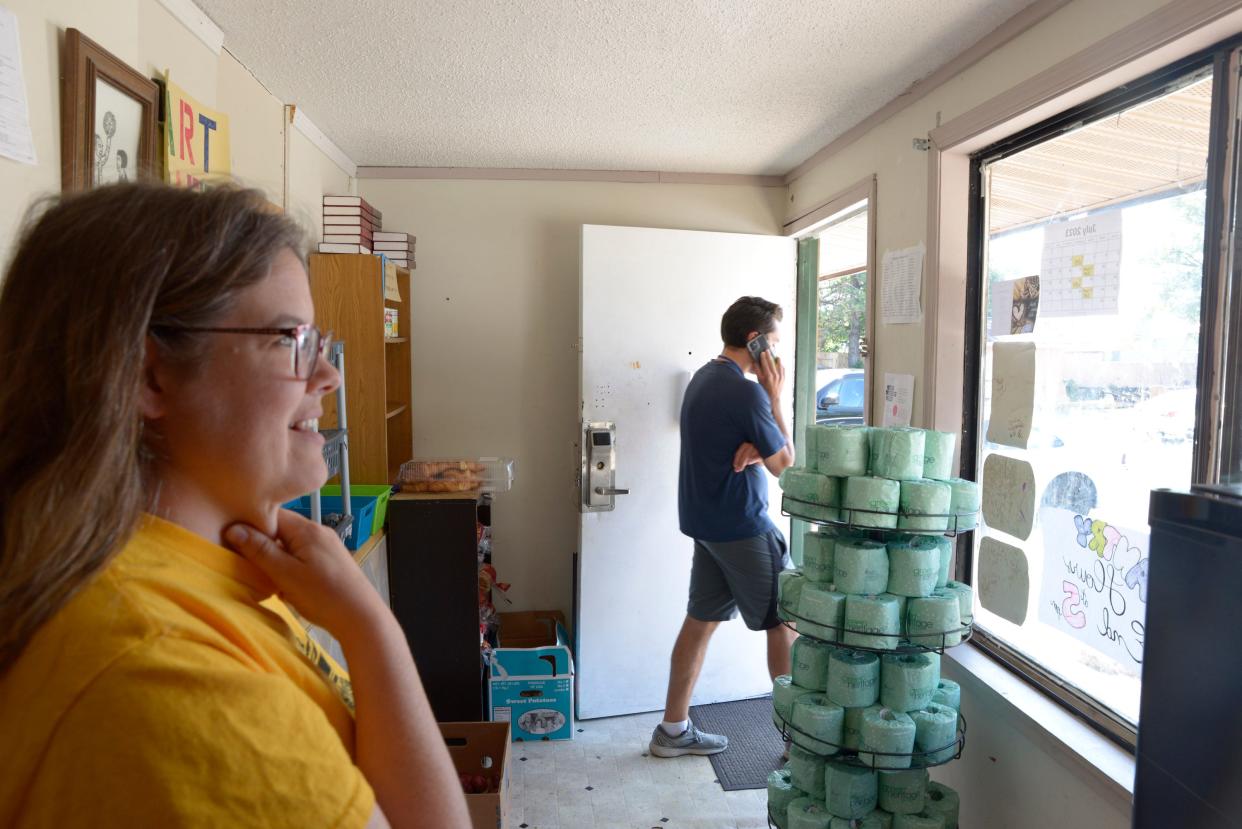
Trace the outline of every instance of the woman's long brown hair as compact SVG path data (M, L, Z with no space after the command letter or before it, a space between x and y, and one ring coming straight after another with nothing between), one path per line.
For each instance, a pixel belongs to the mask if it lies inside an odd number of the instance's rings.
M7 671L36 631L110 560L132 534L155 489L138 401L148 337L166 358L192 367L203 348L202 335L154 339L150 332L157 325L208 326L231 308L239 292L265 277L277 252L288 247L301 256L305 237L295 223L274 211L260 192L232 187L199 192L151 184L122 184L49 200L31 209L0 291L0 675Z

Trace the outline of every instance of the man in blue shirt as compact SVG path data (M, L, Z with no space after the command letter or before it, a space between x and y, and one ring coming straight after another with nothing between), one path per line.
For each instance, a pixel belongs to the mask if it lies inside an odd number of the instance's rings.
M790 671L790 646L796 635L777 618L777 575L790 565L785 539L767 515L767 472L777 476L794 462L794 448L779 404L786 371L772 353L780 339L781 307L758 297L742 297L725 312L721 324L724 352L697 371L686 389L681 412L681 445L679 507L681 532L695 540L687 614L673 649L664 721L655 728L650 745L651 754L662 757L715 754L728 747L725 736L702 733L689 720L689 703L712 634L721 623L740 613L750 630L766 631L769 673L774 677ZM747 344L762 336L770 346L756 357ZM757 376L757 383L746 378L748 372Z

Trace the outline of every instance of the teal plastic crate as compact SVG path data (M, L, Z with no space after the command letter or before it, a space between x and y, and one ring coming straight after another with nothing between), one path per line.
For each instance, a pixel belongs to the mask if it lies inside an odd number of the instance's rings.
M350 488L352 505L352 499L369 496L378 498L371 529L371 535L382 533L385 522L389 501L393 488L389 485L351 484ZM341 488L339 484L324 485L320 492L322 496L340 496Z
M351 510L354 528L352 534L345 541L346 547L352 551L357 550L371 537L378 497L353 494L354 488L351 487ZM343 512L343 500L341 496L332 496L322 495L321 500L321 510L323 514ZM284 507L309 518L311 514L311 496L307 495L285 504Z

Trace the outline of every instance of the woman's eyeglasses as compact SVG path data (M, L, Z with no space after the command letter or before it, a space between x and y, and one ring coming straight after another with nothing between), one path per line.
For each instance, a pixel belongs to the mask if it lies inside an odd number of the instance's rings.
M204 327L159 325L151 327L153 331L200 333L225 333L267 335L271 336L280 335L287 339L291 350L291 367L295 377L300 380L308 380L314 372L315 365L319 356L326 353L332 342L332 331L325 333L311 323L304 323L297 326L284 328L238 327Z

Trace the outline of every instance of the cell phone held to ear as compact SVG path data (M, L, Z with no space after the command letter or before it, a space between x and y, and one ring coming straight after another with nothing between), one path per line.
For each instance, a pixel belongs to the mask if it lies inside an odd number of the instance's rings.
M747 348L752 358L758 363L763 352L770 350L770 345L765 335L760 334L747 342Z

